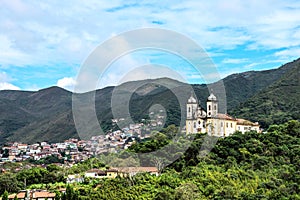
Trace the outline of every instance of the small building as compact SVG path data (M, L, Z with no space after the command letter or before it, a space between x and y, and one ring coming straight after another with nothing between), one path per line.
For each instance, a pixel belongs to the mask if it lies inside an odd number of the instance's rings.
M97 169L92 169L85 172L85 177L90 178L106 178L107 174L106 171L101 170Z
M84 179L80 174L75 174L71 175L68 175L67 180L66 179L67 184L72 183L81 183L85 180Z
M260 126L259 126L258 122L253 123L253 122L243 119L237 118L237 130L243 133L243 134L248 131L252 131L251 130L259 132L260 130L259 131Z

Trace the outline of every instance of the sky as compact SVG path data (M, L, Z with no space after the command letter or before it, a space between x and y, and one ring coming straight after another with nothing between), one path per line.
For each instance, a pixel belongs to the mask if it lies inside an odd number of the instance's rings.
M96 0L82 1L78 0L66 1L46 0L42 1L18 0L0 0L0 90L8 89L19 90L37 90L52 86L58 86L72 91L77 84L77 77L84 62L97 47L111 38L132 30L144 28L157 28L175 31L196 42L207 54L215 65L220 79L234 73L238 73L253 70L263 70L275 68L300 57L300 1L296 0L277 1L269 0L236 0L226 1L222 0L208 1L195 0L187 1L178 0L166 1L138 1ZM126 81L169 76L180 80L178 76L188 83L203 83L203 79L190 63L178 56L164 51L142 49L119 57L107 67L105 73L99 75L98 88L119 84ZM154 70L150 70L145 66L155 65ZM167 66L169 70L159 66Z

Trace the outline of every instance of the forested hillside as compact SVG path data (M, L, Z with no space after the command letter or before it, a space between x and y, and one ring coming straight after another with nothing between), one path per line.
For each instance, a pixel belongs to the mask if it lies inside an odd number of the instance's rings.
M300 119L300 79L300 60L297 60L288 67L291 69L278 80L266 88L262 90L233 110L231 113L237 116L241 117L255 121L259 121L262 126L266 127L271 124L277 124L285 122L292 119Z
M300 122L295 120L279 125L272 125L265 134L250 132L244 134L236 133L231 136L219 139L215 147L206 157L202 157L199 150L203 142L205 135L197 135L190 147L177 161L165 168L160 176L141 174L131 177L124 178L88 180L81 184L74 184L69 186L59 181L64 181L67 174L79 173L92 168L102 168L101 157L80 164L66 170L51 164L46 169L42 168L25 169L18 172L13 171L20 166L9 166L12 170L0 175L0 195L6 190L12 192L25 188L24 178L28 179L26 187L35 188L42 188L57 192L62 187L68 187L66 199L121 199L163 199L167 200L174 199L263 199L300 199ZM157 135L153 136L152 141L137 144L126 152L145 152L160 148L165 145L173 142L170 132L158 133L161 141L157 143Z

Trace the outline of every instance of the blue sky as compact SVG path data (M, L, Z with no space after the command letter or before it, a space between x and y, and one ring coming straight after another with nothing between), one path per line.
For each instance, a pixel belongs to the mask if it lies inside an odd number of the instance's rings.
M56 85L71 90L76 83L76 78L82 63L96 47L111 37L130 30L142 28L161 28L175 31L186 36L197 42L207 53L216 65L220 77L224 77L230 74L253 70L261 70L279 67L283 64L298 58L300 54L300 2L296 0L276 1L269 0L261 1L256 0L250 1L237 0L225 1L196 1L114 1L95 0L85 1L59 1L49 0L42 1L0 0L0 90L7 89L35 90ZM146 70L133 75L129 73L136 68L144 65L155 64L167 66L181 76L189 83L199 83L204 82L188 63L178 57L161 52L146 51L130 53L114 62L99 81L98 87L117 84L124 81L165 76L172 74L167 70L155 70L153 74Z

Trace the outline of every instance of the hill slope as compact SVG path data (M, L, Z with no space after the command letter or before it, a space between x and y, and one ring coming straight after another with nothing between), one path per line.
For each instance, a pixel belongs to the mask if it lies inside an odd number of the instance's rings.
M72 109L72 93L63 89L56 87L52 87L35 92L21 91L0 91L0 144L9 141L18 141L30 143L43 140L51 142L60 141L72 137L78 137L74 124ZM300 58L277 69L262 71L253 71L231 75L223 79L226 91L228 112L235 116L248 118L252 120L261 122L265 127L271 123L287 121L289 119L299 119L299 104L296 100L300 98L299 90L299 68ZM117 87L109 87L97 90L95 95L97 116L102 128L106 131L112 128L111 121L113 117L111 109L111 100L112 94L115 90L119 91L119 98L130 95L129 107L131 117L136 121L148 117L149 109L153 105L158 104L162 105L165 109L167 113L166 125L175 124L179 125L181 116L185 116L185 110L180 110L179 102L177 96L183 98L190 95L190 85L166 78L160 79L136 81L125 83ZM192 86L203 107L209 92L205 84L197 84ZM94 135L93 131L96 124L89 124L89 132ZM221 84L221 81L211 84L214 86ZM78 94L83 97L89 93Z
M276 124L285 122L291 119L300 119L300 100L300 60L298 59L297 61L287 64L283 67L288 67L290 70L286 73L278 80L255 95L242 104L238 107L232 111L232 114L241 117L247 118L255 121L259 121L263 126L265 126L276 123Z

